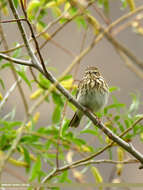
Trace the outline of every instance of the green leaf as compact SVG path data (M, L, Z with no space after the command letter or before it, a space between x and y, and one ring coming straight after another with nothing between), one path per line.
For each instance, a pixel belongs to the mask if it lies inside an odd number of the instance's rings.
M73 138L72 140L74 144L75 143L77 145L82 146L80 145L85 145L86 143L86 141L82 139L77 138Z
M87 24L85 20L82 16L78 16L75 20L77 24L79 27L82 26L84 26L82 27L86 29L87 28Z
M82 131L81 130L80 134L88 133L96 136L99 134L96 130L87 129Z
M115 103L117 104L112 104L108 106L107 105L104 109L104 115L106 115L107 114L109 110L114 108L120 110L120 108L126 107L125 106L125 104L117 103L119 104Z
M67 75L63 77L61 81L67 80L72 78L72 75Z
M126 128L129 128L130 127L132 122L128 119L124 119L124 122L126 126Z
M120 90L120 88L115 86L113 86L109 88L109 92L111 93L115 91Z
M24 159L26 163L27 163L29 167L28 166L27 171L29 171L30 166L31 162L30 155L28 151L25 147L22 147L24 151Z
M20 57L21 52L21 48L19 48L15 50L12 57L16 58ZM16 46L17 47L21 45L17 43Z
M27 9L27 14L30 21L35 19L35 16L39 9L41 5L41 2L37 0L33 0L29 2Z
M118 121L116 121L117 124L120 129L121 132L125 131L124 130L124 126Z
M37 178L35 177L38 177L40 173L41 169L41 161L40 156L38 156L36 161L33 165L31 172L31 174L29 180L30 182L34 180L35 179Z
M98 5L101 9L103 6L104 0L98 0Z
M31 90L32 88L31 83L28 79L25 73L25 71L17 71L18 75L24 80L29 87Z
M112 149L110 147L108 150L109 155L109 159L112 160L113 158Z
M11 63L4 63L6 64L2 64L0 68L1 70L6 68L7 67L11 67Z
M19 3L18 4L18 0L13 0L15 7L16 8L17 8Z
M77 8L72 6L69 10L70 15L73 16L77 13Z
M60 188L58 187L51 187L51 190L60 190Z
M109 11L109 1L108 0L104 0L103 6L104 4L104 9L105 13L108 13Z
M125 9L127 6L127 1L125 0L120 0L122 3L122 9Z
M95 182L98 183L102 183L103 181L103 179L99 171L96 167L91 167L91 171L95 179ZM101 186L99 186L99 190L103 190L103 187Z
M6 145L7 141L6 135L4 134L2 134L0 138L0 149L2 150L5 145Z
M69 179L68 175L68 171L69 170L65 171L59 176L59 178L58 182L61 183L67 182L70 183L72 181L70 180Z
M43 9L41 10L40 11L40 12L37 18L38 19L36 20L41 22L42 18L44 18L44 16L46 16L48 12L46 12L48 11Z
M140 103L139 95L133 94L131 94L132 98L132 102L129 108L129 112L132 114L136 112L138 110Z
M62 133L61 131L62 136L65 136L67 132L67 130L69 127L69 121L65 121L64 119L64 123L62 127Z
M56 105L63 106L64 105L61 94L58 93L54 91L53 90L52 95L53 101Z
M66 140L70 141L71 143L74 137L73 133L71 132L69 132L63 137L67 139Z
M61 106L57 105L54 110L52 117L52 120L54 124L59 123L60 122L61 114Z
M50 83L48 79L47 79L40 73L38 77L38 79L41 85L48 89L50 85Z
M3 81L0 77L0 83L3 89L5 89L5 86Z

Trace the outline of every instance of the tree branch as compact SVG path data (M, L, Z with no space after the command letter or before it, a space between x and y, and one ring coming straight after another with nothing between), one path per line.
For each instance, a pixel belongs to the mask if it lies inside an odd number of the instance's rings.
M28 61L20 59L14 58L4 54L0 53L0 58L7 60L11 62L13 62L20 65L31 66L33 67L34 66L33 63L30 62L32 61Z

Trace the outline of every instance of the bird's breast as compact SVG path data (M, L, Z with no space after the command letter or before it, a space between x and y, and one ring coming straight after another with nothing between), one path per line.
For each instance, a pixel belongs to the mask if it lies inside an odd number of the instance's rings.
M95 85L95 81L90 82L90 84L87 83L85 84L89 86L84 86L79 92L77 99L79 102L80 103L84 106L92 110L93 111L97 112L99 110L107 103L108 95L108 91L103 90L102 88L102 91L96 83Z

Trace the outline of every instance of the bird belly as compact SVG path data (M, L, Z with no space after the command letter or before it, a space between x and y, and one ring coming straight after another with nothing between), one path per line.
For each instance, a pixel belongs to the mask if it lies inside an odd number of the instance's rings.
M80 93L77 98L79 103L86 107L95 112L99 111L100 109L106 105L108 97L108 92L102 91L100 91L96 89L93 89L91 90L87 92L87 91L84 93Z

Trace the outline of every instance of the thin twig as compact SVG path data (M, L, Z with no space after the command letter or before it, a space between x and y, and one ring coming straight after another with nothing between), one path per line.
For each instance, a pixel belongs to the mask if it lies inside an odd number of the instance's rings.
M20 95L25 109L26 115L28 115L28 104L23 90L20 83L18 82L17 84ZM9 49L7 41L5 35L3 31L2 25L0 23L0 32L2 37L5 50L8 50ZM16 72L16 70L13 64L14 63L11 63L11 67L10 67L15 80L17 81L18 80L18 76ZM7 54L10 55L10 53Z
M47 74L47 70L45 65L44 62L43 58L41 54L39 45L34 33L32 26L28 19L27 14L25 10L24 5L22 0L20 0L21 5L25 18L30 30L31 34L32 37L35 44L35 46L37 51L38 57L39 55L40 62L45 73ZM28 46L27 51L29 48ZM30 51L29 53L31 54ZM33 52L32 55L33 57ZM28 45L29 47L29 44Z
M45 183L52 178L58 175L63 171L64 171L75 168L87 165L96 164L108 163L109 164L129 164L138 163L138 160L129 159L127 160L122 161L106 160L96 160L98 161L94 160L89 161L82 163L78 163L80 164L75 165L72 163L64 166L56 170L55 168L49 175L48 175L42 180L42 184Z
M30 71L32 76L34 80L42 89L47 90L47 88L42 84L38 81L35 75L32 67L30 67Z
M115 47L115 51L116 49L117 51L122 59L123 59L124 62L129 69L136 73L136 74L139 78L143 79L143 71L140 69L134 64L128 60L128 58L122 51ZM114 38L111 36L117 35L119 32L132 24L133 20L129 21L129 22L122 25L117 28L119 29L115 29L111 34L111 30L107 33L110 33L111 37ZM93 6L99 15L104 21L108 26L110 23L110 22L105 16L99 9L95 4L91 5ZM137 20L135 17L134 21Z
M32 66L33 67L34 66L32 62L30 61L25 60L11 57L5 54L0 53L0 58L4 59L17 64L21 65L30 66L28 67Z
M30 56L31 60L34 65L36 65L40 64L38 61L38 60L33 51L29 43L28 38L22 23L20 22L22 21L17 20L17 24L23 40L29 56ZM15 19L19 19L19 16L17 11L14 5L14 2L12 0L8 0L10 7L15 18Z
M108 41L112 44L118 49L121 51L133 61L133 63L134 63L140 68L143 70L143 62L138 60L138 58L126 47L114 38L113 39L112 35L107 32L104 33L106 34L104 34ZM100 30L103 31L107 30L105 29L104 28L100 26Z
M112 23L108 26L107 31L109 31L114 27L120 23L127 20L128 18L134 16L134 15L143 11L143 6L140 6L140 7L131 12L128 13L124 15ZM40 37L40 36L46 32L49 28L55 24L63 17L64 13L62 15L58 17L47 25L47 26L43 31L36 35L36 38ZM25 46L24 43L14 48L10 49L7 51L1 51L0 53L7 53L13 51L14 51L19 48L21 48ZM100 37L99 41L102 39L103 35L101 36ZM32 38L28 41L31 42L33 39Z
M92 6L100 17L101 17L106 24L109 25L111 21L102 13L104 12L100 12L102 11L95 5L97 4L93 4Z
M61 119L59 126L59 132L57 140L56 154L56 167L58 170L59 166L59 154L60 140L62 129L62 127L65 115L67 104L69 102L66 101L64 105L64 106L62 114Z
M17 78L19 79L11 86L9 90L8 89L3 99L0 103L0 110L1 110L8 99L11 94L15 89L18 84L18 83L22 81L21 78Z
M137 75L135 76L137 76L142 79L143 79L143 70L138 67L138 66L131 62L127 56L121 51L117 49L115 49L119 52L118 53L123 61L124 61L125 65L133 72Z
M26 21L26 19L24 18L19 18L21 19L17 19L5 20L0 21L0 23L8 23L20 21Z
M43 31L39 33L34 37L38 38L42 35L46 33L47 29L48 30L53 26L58 23L61 18L63 18L63 17L65 13L64 11L63 14L58 17L54 20L49 23L48 24L43 30ZM23 44L21 44L16 47L10 49L6 51L0 51L0 53L6 53L14 51L17 49L25 47L25 46L24 42ZM28 40L29 42L33 41L33 38L31 38ZM51 40L51 39L52 38L48 39ZM19 19L14 19L17 20Z

